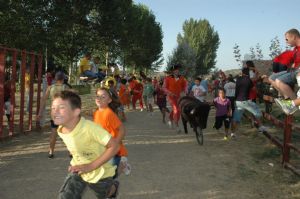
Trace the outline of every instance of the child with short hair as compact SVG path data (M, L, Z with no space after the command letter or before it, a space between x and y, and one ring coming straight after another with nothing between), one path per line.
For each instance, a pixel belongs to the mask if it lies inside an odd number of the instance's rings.
M100 125L112 135L120 145L120 148L117 154L114 156L113 161L113 165L116 165L118 170L121 158L123 157L127 157L128 153L127 150L123 144L122 141L124 139L125 133L125 128L124 126L116 114L112 111L111 106L114 107L113 103L116 103L115 99L112 96L109 90L105 88L98 88L96 92L96 97L95 102L98 108L94 113L93 119L94 118L95 123ZM117 172L116 175L117 177Z
M119 96L120 102L122 106L120 112L120 113L122 117L123 121L126 121L126 116L124 111L125 107L126 105L129 110L130 106L129 108L130 104L130 96L131 98L130 92L127 85L125 84L127 84L127 80L125 79L121 79L121 83L119 92Z
M59 192L59 198L81 198L82 194L87 186L93 190L97 198L105 198L114 196L118 185L113 179L115 172L115 167L108 162L119 150L119 145L113 137L105 130L100 126L91 121L87 120L81 116L81 99L77 94L71 91L65 90L55 94L53 98L51 109L51 115L55 124L59 126L57 130L58 134L62 139L73 156L69 168L69 173L64 183Z
M198 99L198 100L202 102L205 101L205 97L207 90L206 92L205 88L201 85L200 84L202 80L200 77L197 77L194 82L195 83L192 88L191 91L193 96Z
M162 122L165 123L166 123L165 116L167 115L165 114L170 112L169 111L167 107L167 96L163 89L163 79L162 82L161 80L157 86L155 93L155 102L159 108L162 114L163 118Z
M150 112L150 115L152 115L153 111L152 103L153 101L154 88L152 84L152 79L150 78L146 78L144 86L143 95L143 99L146 106L146 110Z
M215 122L214 126L217 130L221 128L223 123L224 123L225 129L225 133L224 140L227 140L228 138L228 132L230 125L230 118L232 115L231 103L229 99L225 97L225 91L223 88L219 88L218 93L218 97L216 97L213 101L213 103L216 109L216 113Z

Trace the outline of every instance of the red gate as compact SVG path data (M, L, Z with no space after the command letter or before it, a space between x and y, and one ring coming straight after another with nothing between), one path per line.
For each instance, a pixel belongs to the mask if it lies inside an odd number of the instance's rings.
M20 50L0 46L0 108L0 129L0 139L2 139L21 133L32 131L33 115L34 94L36 93L36 114L38 114L39 110L41 94L42 66L42 60L43 58L41 54L37 54L33 52L29 52L24 50L20 51ZM4 94L5 76L10 76L10 121L8 121L9 133L6 135L3 130L4 102ZM24 130L24 120L25 84L25 75L26 65L30 62L29 66L30 68L30 76L29 91L28 120L27 128L28 129ZM37 90L35 93L34 82L35 80L37 84ZM15 99L19 99L19 106L17 106L17 100ZM15 130L15 125L18 126L18 131ZM17 93L17 85L21 85L20 86ZM19 114L16 114L16 110L19 110ZM19 121L18 119L16 116L19 116ZM36 73L37 77L35 78Z

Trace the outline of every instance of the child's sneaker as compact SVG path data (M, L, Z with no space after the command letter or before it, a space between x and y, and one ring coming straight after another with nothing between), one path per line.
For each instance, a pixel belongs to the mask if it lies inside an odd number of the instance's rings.
M258 129L258 131L261 133L269 131L268 130L268 128L264 126L260 126Z
M224 136L223 140L227 141L228 139L228 137L226 136Z
M169 128L173 128L173 124L172 121L168 121L168 124Z
M298 109L297 107L293 105L292 100L285 100L275 99L275 102L283 111L285 113L288 115L290 115L296 112Z
M300 88L297 92L297 98L300 98Z

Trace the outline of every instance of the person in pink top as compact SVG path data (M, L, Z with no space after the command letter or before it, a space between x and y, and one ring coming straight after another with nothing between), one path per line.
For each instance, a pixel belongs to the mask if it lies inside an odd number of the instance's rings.
M230 119L232 115L231 103L229 99L227 97L226 99L225 91L223 88L219 88L218 93L218 97L216 97L213 101L213 103L216 109L216 114L214 128L218 129L217 130L221 128L223 123L224 123L225 129L225 133L224 140L227 140L228 138L228 132L230 125Z

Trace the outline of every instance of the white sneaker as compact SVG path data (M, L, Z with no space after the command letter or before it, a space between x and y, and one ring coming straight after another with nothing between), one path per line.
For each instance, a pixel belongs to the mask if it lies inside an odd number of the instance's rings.
M231 135L231 138L236 138L236 135L233 133L231 133L230 137Z
M297 98L300 98L300 88L297 92Z
M140 110L142 113L144 109L142 108Z
M275 102L283 111L285 113L288 115L294 114L298 109L297 107L293 105L292 100L281 100L277 98L274 99Z
M169 128L173 128L173 124L172 121L168 121L168 123L167 123L169 127Z

